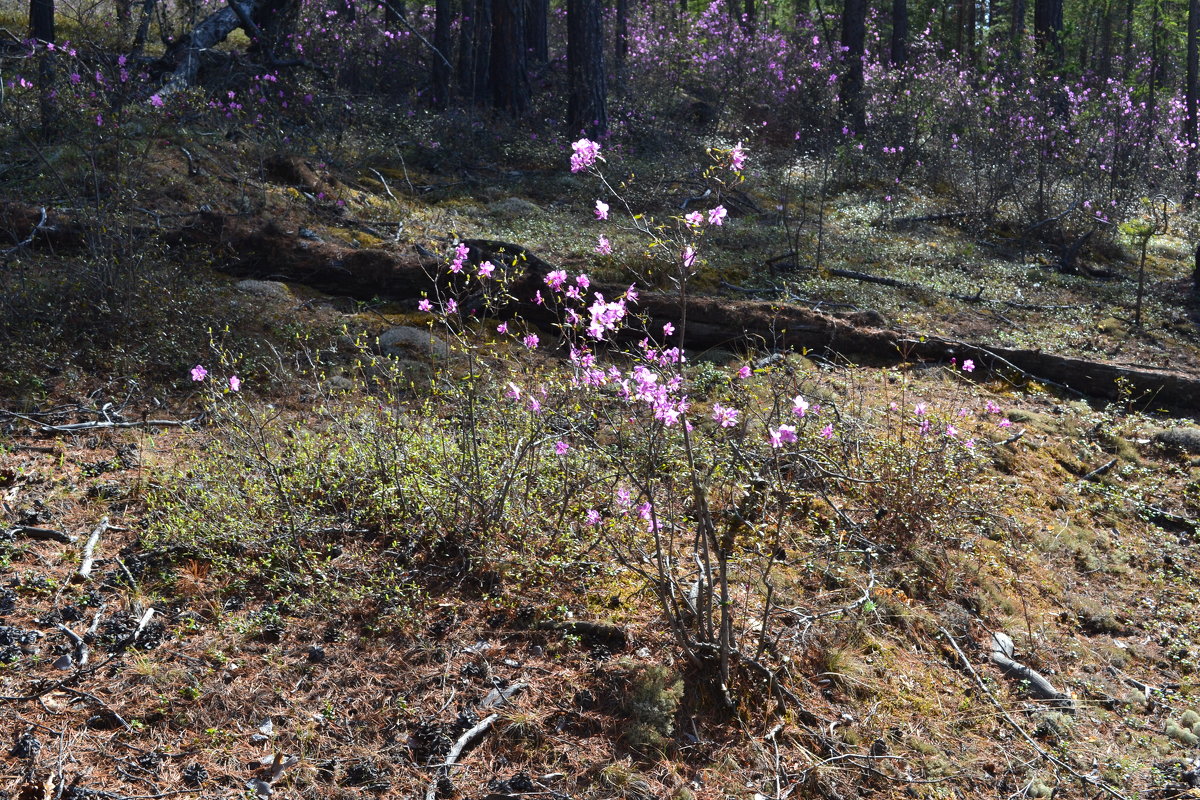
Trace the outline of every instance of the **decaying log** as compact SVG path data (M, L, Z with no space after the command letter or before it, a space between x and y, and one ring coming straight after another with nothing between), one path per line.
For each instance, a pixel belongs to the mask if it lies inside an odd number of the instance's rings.
M678 294L643 291L637 306L654 326L687 318L684 346L694 352L719 347L752 347L805 350L877 365L920 361L935 362L971 358L981 367L1012 371L1095 398L1115 400L1131 389L1135 406L1191 414L1200 413L1200 374L1062 356L1037 350L990 346L935 336L919 336L815 310L775 303L693 295L681 302ZM308 241L273 224L206 212L167 236L168 243L214 246L228 256L222 268L237 276L293 281L339 295L360 298L417 298L432 288L440 254L416 251L402 254L382 249L358 249L342 244ZM553 266L518 244L479 239L466 240L473 264L488 259L510 274L509 290L516 301L494 312L501 316L520 316L536 324L556 322L549 308L534 302L535 292L546 289L544 278ZM16 228L26 232L39 222L37 209L25 212ZM591 286L609 298L622 294L626 286ZM54 227L66 234L70 228L50 215ZM885 278L879 282L909 288L903 282ZM0 205L0 222L7 209ZM37 238L50 235L45 228Z
M1074 712L1075 708L1074 700L1069 695L1060 692L1040 673L1014 659L1015 651L1013 640L1003 632L993 632L992 637L992 645L991 660L1010 678L1024 683L1028 688L1029 693L1039 700L1047 701L1055 707Z
M53 541L65 544L69 544L75 541L75 538L66 533L57 530L26 526L17 526L8 531L9 535L15 536L17 535L44 541Z

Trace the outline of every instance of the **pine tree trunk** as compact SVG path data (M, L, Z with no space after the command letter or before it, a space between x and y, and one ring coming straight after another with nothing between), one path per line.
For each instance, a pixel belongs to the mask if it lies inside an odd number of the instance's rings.
M603 136L607 131L606 80L604 64L604 42L599 0L567 0L568 32L567 56L569 88L567 122L569 135L573 136L581 132L594 139Z
M435 25L433 47L445 58L440 58L435 54L431 57L432 85L431 105L437 109L446 109L449 103L451 76L451 70L448 60L451 54L452 43L451 36L451 19L452 13L451 0L435 0Z
M846 0L843 12L841 42L844 52L844 70L841 83L842 108L845 121L857 132L863 132L865 125L864 69L863 58L865 50L865 19L866 5L865 0Z
M1022 57L1023 46L1025 34L1026 0L1012 0L1010 23L1010 54L1014 64L1019 64Z
M548 46L548 25L549 5L548 0L525 0L525 26L526 40L530 56L537 64L544 64L549 61Z
M901 66L907 63L908 15L908 9L907 0L892 0L892 30L890 46L890 61L893 66Z
M48 49L38 56L38 85L41 131L43 138L48 139L53 137L58 116L53 87L54 79L54 65L52 53ZM29 10L29 21L30 37L41 45L53 44L55 40L55 7L54 0L31 0Z
M492 35L490 77L491 98L493 107L517 115L524 113L530 105L530 86L528 76L524 21L525 17L523 0L492 0Z

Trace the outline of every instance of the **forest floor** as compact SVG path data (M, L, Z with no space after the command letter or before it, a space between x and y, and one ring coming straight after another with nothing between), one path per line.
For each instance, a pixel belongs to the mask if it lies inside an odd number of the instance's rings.
M1200 797L1200 526L1200 427L1132 393L1104 402L1055 392L1049 381L895 357L884 367L861 367L823 352L788 360L812 392L847 410L924 400L941 406L999 404L1013 425L981 446L976 532L868 556L836 528L815 523L795 531L779 569L801 623L780 624L793 707L751 697L732 715L695 688L649 591L618 570L578 566L607 559L598 540L554 579L523 574L521 558L552 559L553 546L483 567L456 551L434 552L403 570L402 602L379 590L331 595L322 586L392 553L397 543L351 525L323 532L310 595L272 596L272 556L188 510L214 473L233 487L253 479L233 468L217 473L224 452L277 430L281 441L376 404L370 365L356 342L398 325L425 325L415 297L339 298L258 268L250 285L223 272L239 254L177 236L205 212L342 252L381 250L411 261L416 247L444 256L458 236L516 242L544 259L613 284L650 272L645 240L618 219L594 221L596 185L525 156L500 167L455 166L448 155L417 163L367 151L336 166L253 155L249 145L214 140L209 144L159 142L145 154L136 210L113 220L133 231L125 260L67 245L21 251L4 286L28 299L22 318L4 320L4 402L0 403L0 743L0 795L26 799L275 796L660 798L909 797ZM814 186L780 202L765 168L729 195L727 225L707 236L696 291L823 309L907 332L1200 374L1200 310L1189 294L1194 221L1184 218L1150 243L1143 325L1133 324L1136 258L1127 242L1081 258L1111 280L1060 272L1054 250L953 221L903 221L954 212L950 199L913 193L887 205L872 186L841 190L824 203L821 268L767 270L790 226L802 225L802 252L814 252ZM677 213L696 183L682 164L619 162L608 167L639 176L629 204L663 219ZM233 402L252 424L226 427L189 368L234 363L245 384ZM1006 675L990 657L996 631L1012 637L1016 659L1046 678L1065 699L1038 700L1029 677ZM225 561L164 531L164 520L184 520L197 537L231 538ZM735 341L696 357L721 369L765 355ZM439 375L433 344L404 354L405 374ZM130 279L98 301L101 262ZM454 743L485 722L453 767L442 767ZM94 570L78 575L91 532L99 530ZM836 269L906 282L901 288L834 274ZM615 256L593 254L598 234L610 236ZM213 424L149 424L193 420L206 409Z

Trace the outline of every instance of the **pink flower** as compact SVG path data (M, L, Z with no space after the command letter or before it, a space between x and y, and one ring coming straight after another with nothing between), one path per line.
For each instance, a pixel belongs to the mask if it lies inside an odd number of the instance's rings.
M594 213L595 213L598 220L604 220L608 219L609 205L601 200L596 200Z
M455 299L451 298L446 301L445 310L447 314L454 314L458 309L458 305Z
M697 253L695 249L690 245L686 245L682 253L682 263L685 268L692 268L695 262Z
M996 424L1001 428L1006 428L1011 427L1012 423L1008 418L1003 418Z
M684 218L685 223L692 227L698 227L702 222L704 218L703 213L696 211L687 214Z
M731 427L737 424L737 418L739 413L736 409L723 406L718 403L714 403L713 408L712 419L716 421L724 428Z
M557 455L564 455L570 448L568 443L560 440L556 442L555 447L555 451Z
M962 370L969 373L974 371L975 367L975 363L970 359L965 359L962 365Z
M617 497L616 497L618 505L628 509L632 502L630 490L626 488L622 488L617 491Z
M561 269L550 271L545 277L544 281L550 288L556 291L560 291L567 279L567 273Z
M918 416L924 416L927 411L927 405L924 403L917 403L914 408L914 414Z
M783 444L797 442L796 430L795 426L785 425L781 425L776 429L769 431L771 447L776 448L781 448Z
M504 334L508 333L508 322L503 322L498 324L496 328L497 333Z
M735 171L741 171L744 166L746 155L743 147L743 143L739 141L730 152L730 167Z
M521 396L521 390L514 382L507 382L508 390L505 395L507 398L514 400L519 400Z
M592 166L599 156L599 144L590 140L585 137L571 144L573 152L570 162L572 172L581 172Z
M674 334L675 328L672 323L668 322L663 325L663 333L664 337L669 337Z
M479 266L478 273L480 278L485 279L490 277L493 275L495 268L493 264L489 261L485 261Z
M231 391L236 392L240 391L240 389L242 382L240 378L236 375L232 375L229 379L229 387Z
M430 300L426 298L421 300L418 304L418 309L423 312L432 312L432 304Z
M832 439L834 434L834 429L832 423L825 426L820 432L819 434L822 438L827 439Z
M589 509L586 513L585 518L587 523L591 525L599 525L601 521L601 515L599 511L595 509Z
M157 93L150 96L149 101L152 107L161 108L164 104L163 98Z
M1001 407L997 404L991 400L988 400L985 405L985 410L989 413L993 414L997 414L1001 413Z
M586 274L582 273L576 277L576 285L581 289L585 290L590 287L590 282L589 278Z
M539 289L535 293L534 300L535 304L540 305L544 304L544 299Z
M742 380L750 378L752 374L752 369L748 365L744 365L737 371L737 377Z
M951 424L947 424L945 431L947 437L955 438L958 434L958 430Z
M719 205L708 212L708 222L710 225L721 226L727 215L727 210L722 206Z
M524 346L530 349L534 349L538 347L539 342L539 338L537 334L528 334L522 339Z
M799 417L803 417L809 412L810 404L801 395L797 395L793 400L793 413Z
M208 374L208 372L203 366L198 364L190 370L190 374L193 381L199 382L204 380Z
M542 407L539 401L535 398L530 398L528 405L528 409L533 413L536 414L540 413Z
M602 235L598 237L598 243L594 249L597 254L604 255L608 255L612 253L612 248L609 239L605 236Z
M636 303L639 296L635 285L631 285L625 292L625 299L630 303Z

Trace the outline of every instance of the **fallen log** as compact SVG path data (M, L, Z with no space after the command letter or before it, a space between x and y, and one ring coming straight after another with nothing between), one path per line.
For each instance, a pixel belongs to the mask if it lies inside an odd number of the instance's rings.
M947 363L951 357L974 359L980 367L1013 372L1093 398L1117 400L1129 389L1135 406L1192 415L1200 411L1200 374L1057 355L1039 350L992 346L935 336L919 336L812 309L771 302L704 296L690 296L644 291L637 306L655 326L687 320L683 341L674 341L693 351L729 346L806 350L877 365L922 361ZM431 290L440 254L373 249L356 249L344 244L309 241L271 224L207 212L167 236L169 242L215 247L228 256L221 269L239 276L299 282L325 292L362 299L381 297L411 299ZM535 292L546 289L544 277L554 267L520 245L481 239L466 240L473 264L492 259L512 280L508 288L514 300L493 313L506 317L520 316L536 324L556 322L549 308L534 302ZM40 212L34 208L26 213L18 230L28 230L38 223ZM590 289L614 298L625 290L625 286L594 286ZM69 230L69 221L56 222L53 213L49 218L62 230Z

